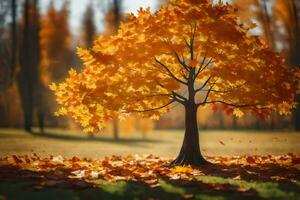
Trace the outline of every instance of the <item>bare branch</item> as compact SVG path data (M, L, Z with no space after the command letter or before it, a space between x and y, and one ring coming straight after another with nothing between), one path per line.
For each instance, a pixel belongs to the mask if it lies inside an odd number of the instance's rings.
M168 106L174 102L176 101L173 100L164 105L156 108L154 108L143 110L129 110L123 113L138 112L149 112L157 110L164 108Z
M196 103L197 107L206 103L210 93L214 86L216 82L217 81L215 81L208 90L204 100L203 101L203 102L197 104Z
M184 68L185 70L186 68L187 72L190 72L189 67L185 62L184 60L184 56L182 61L176 51L174 51L175 56L177 60Z
M205 63L207 64L202 68L203 67L199 68L199 69L197 73L196 72L195 80L197 78L200 73L206 69L209 65L210 64L211 64L213 59L211 57L209 61L207 62L209 63ZM201 64L201 66L202 66L202 65Z
M183 39L187 47L190 49L190 45L184 36Z
M185 97L179 94L174 91L172 91L173 96L177 99L179 98L181 101L181 103L185 103L187 100Z
M211 78L210 76L204 83L201 87L195 90L196 93L200 91L207 85ZM211 91L212 88L211 87L209 91Z
M169 76L178 82L182 83L183 84L187 85L187 82L185 82L182 80L181 80L174 75L167 66L162 63L157 59L155 57L155 61L160 65L168 72Z
M196 73L195 80L199 74L202 67L203 66L206 59L206 53L204 57L205 58L203 58L200 66L199 67L198 71Z
M166 96L167 96L167 95L173 98L173 100L177 101L179 103L183 104L188 100L183 96L174 91L171 91L173 92L166 94L162 94ZM167 89L164 85L159 82L160 81L155 80L159 86L165 89Z
M206 103L210 93L216 82L214 82L209 89L205 98L203 102Z
M188 80L188 78L184 73L183 71L180 71L181 76L186 80Z
M223 101L219 100L214 100L216 101L211 101L203 103L201 104L209 104L220 103L230 106L238 108L245 107L251 107L261 105L259 104L236 104ZM258 109L268 109L266 108L262 108L264 107L260 108Z
M166 94L162 93L157 93L159 94L154 94L142 96L141 99L144 98L148 98L162 96L167 96L171 97L172 94L170 93L164 93Z

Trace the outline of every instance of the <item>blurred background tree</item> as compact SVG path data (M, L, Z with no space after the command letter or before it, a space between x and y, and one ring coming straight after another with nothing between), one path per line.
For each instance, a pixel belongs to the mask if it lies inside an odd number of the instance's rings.
M83 18L82 23L82 30L83 46L87 48L89 48L91 47L96 36L96 28L94 20L94 11L93 6L90 2L86 8Z
M44 119L42 100L42 92L40 78L40 47L39 30L40 32L39 15L38 0L31 1L29 0L25 0L23 10L23 17L20 23L20 30L22 30L22 34L20 34L20 38L21 38L19 46L20 54L19 56L20 60L20 69L18 75L18 81L21 104L24 115L24 126L25 130L30 132L32 127L33 115L36 111L38 120L38 125L42 133L44 128Z
M48 7L46 12L41 19L40 23L41 23L40 37L41 45L41 76L43 87L45 91L43 98L45 99L45 105L48 109L46 111L46 121L48 125L53 126L62 126L65 124L61 123L61 120L54 119L53 114L56 109L56 103L53 101L54 95L49 91L48 86L51 81L62 81L62 79L67 73L69 69L73 63L73 58L74 50L71 49L71 44L72 38L69 26L69 6L68 2L64 2L61 8L57 9L54 5L53 1L51 1ZM66 124L70 121L66 119Z
M257 23L256 34L265 39L272 49L281 53L286 59L290 68L299 67L300 65L300 31L299 27L300 15L299 11L300 7L300 2L296 0L233 0L234 4L239 10L240 18L242 22L252 22ZM298 131L300 130L300 113L299 108L294 110L293 119L288 119L280 117L274 113L271 115L270 129L286 127L286 123L293 123L294 129ZM297 102L300 102L299 96L297 97ZM291 121L293 122L286 122Z

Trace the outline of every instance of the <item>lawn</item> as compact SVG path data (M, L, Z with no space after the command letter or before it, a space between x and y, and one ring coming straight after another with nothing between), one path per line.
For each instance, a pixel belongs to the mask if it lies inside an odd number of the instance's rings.
M22 170L11 168L0 168L0 199L132 199L260 199L300 199L299 165L294 168L290 168L276 164L272 170L268 164L259 170L256 166L233 166L227 167L219 166L214 169L209 167L201 170L207 172L203 175L194 177L191 181L171 180L163 176L159 177L159 184L155 187L132 181L123 181L111 182L101 178L90 180L74 180L66 177L58 184L50 184L61 179L61 174L47 172ZM42 157L61 155L68 158L76 156L82 159L86 157L96 159L102 159L106 156L117 155L125 156L131 154L153 154L165 158L174 158L179 150L183 136L182 131L159 130L149 133L145 140L138 134L122 134L120 141L115 142L111 139L111 135L105 134L99 135L92 138L78 131L68 131L56 129L46 130L46 134L41 135L37 133L31 135L20 130L2 129L0 133L0 158L9 155L29 155L35 153ZM291 153L300 155L300 137L299 133L279 132L222 131L203 131L200 138L202 151L207 157L222 156L255 155L281 155ZM49 185L40 187L40 182L46 178L51 180Z
M111 134L102 133L91 138L86 134L79 131L70 131L59 129L48 129L45 134L36 133L32 135L21 130L9 129L0 129L0 156L13 155L19 155L36 153L41 156L56 155L60 155L68 157L76 156L80 157L99 158L111 155L146 154L153 154L162 157L172 158L176 156L180 149L183 137L183 130L158 130L148 133L147 138L143 140L141 134L136 133L128 134L120 134L121 138L118 142L113 140ZM223 155L221 156L244 155L263 155L267 154L280 155L289 153L300 154L300 134L289 132L268 132L246 131L222 131L216 130L214 131L200 131L200 137L201 149L204 155L214 156Z

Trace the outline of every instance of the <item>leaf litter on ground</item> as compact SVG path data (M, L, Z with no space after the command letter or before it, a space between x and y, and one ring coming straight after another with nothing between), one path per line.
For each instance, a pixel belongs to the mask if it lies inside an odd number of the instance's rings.
M96 180L100 179L112 182L119 181L127 181L141 183L152 187L156 187L160 185L159 179L182 185L195 184L202 188L213 190L230 190L234 189L240 192L244 191L247 192L244 188L232 188L233 186L229 184L205 184L198 180L200 176L218 176L235 180L272 181L278 182L282 181L289 182L295 182L300 181L300 156L292 154L278 156L272 155L258 156L233 156L229 157L221 156L207 156L206 159L212 164L206 164L200 167L184 166L166 167L171 160L152 155L139 155L117 156L115 155L101 159L79 158L75 156L71 158L66 158L59 155L58 156L40 157L36 154L19 156L14 155L0 158L0 180L9 180L28 179L36 181L34 188L39 189L47 187L80 188L97 187L102 187Z

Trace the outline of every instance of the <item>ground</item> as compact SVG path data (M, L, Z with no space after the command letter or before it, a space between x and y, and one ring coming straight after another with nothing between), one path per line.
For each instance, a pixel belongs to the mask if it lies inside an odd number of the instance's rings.
M242 166L230 165L230 167L221 165L203 168L204 175L195 176L193 180L185 181L171 180L162 176L158 178L159 186L155 187L132 181L122 181L112 182L101 179L83 182L75 182L66 178L57 185L53 184L60 174L47 174L37 171L33 173L25 170L14 170L14 168L2 168L0 175L0 199L131 199L245 199L262 198L277 199L300 199L299 165L295 168L283 167L277 164L271 166L275 169L270 171L270 164L258 169L257 165ZM55 129L46 130L46 134L42 135L35 133L31 135L19 130L7 129L0 129L0 157L11 155L30 155L35 153L42 157L56 156L60 155L71 159L74 155L81 159L85 157L100 160L106 156L117 155L125 156L135 154L152 154L164 158L175 158L180 148L183 136L183 131L157 130L148 134L145 140L138 134L122 134L120 141L116 142L112 140L110 135L106 134L90 137L78 131L70 131ZM252 159L251 155L300 155L300 133L280 132L222 131L215 131L204 131L200 133L200 141L203 154L209 158L220 156L234 156L249 155ZM50 177L52 182L45 187L36 187L36 183L40 181L40 177ZM96 182L99 187L88 187ZM20 177L17 181L10 177ZM269 159L267 156L262 158Z
M175 158L180 149L183 137L184 130L159 130L148 133L146 140L142 139L142 135L137 133L129 134L121 134L121 139L117 143L113 140L111 135L104 133L97 135L93 138L88 137L88 135L79 131L70 131L58 129L50 129L46 130L46 134L41 134L37 133L33 135L27 134L21 130L7 129L0 129L0 156L13 155L20 155L36 153L41 156L56 155L60 155L68 157L78 156L78 157L101 158L105 156L114 155L143 154L152 154L162 157ZM246 131L224 131L217 130L213 131L200 131L200 139L201 149L204 155L214 156L251 155L264 155L268 154L277 155L281 155L289 153L300 154L300 134L289 132L268 132Z

